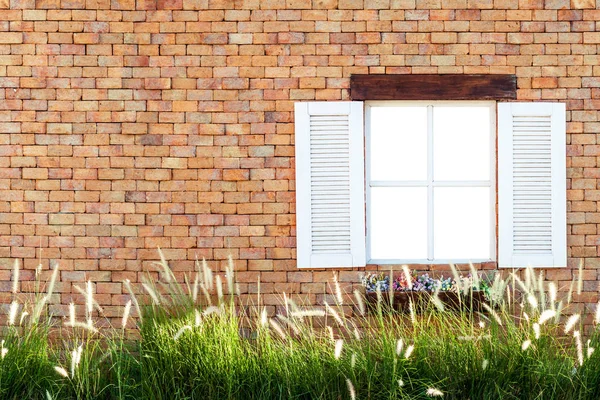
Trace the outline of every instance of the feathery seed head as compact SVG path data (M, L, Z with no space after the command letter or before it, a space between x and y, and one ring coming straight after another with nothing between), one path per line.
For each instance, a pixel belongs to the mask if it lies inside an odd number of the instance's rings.
M544 311L543 311L539 318L538 323L540 325L544 324L544 323L552 318L556 315L556 311L551 309L549 309Z
M343 343L344 343L342 339L338 339L335 343L334 357L337 361L341 356L341 355L343 347Z
M355 400L356 399L356 395L354 387L350 379L346 379L346 382L350 397L351 400Z
M397 356L399 356L401 355L404 343L403 344L403 339L398 339L397 341L396 348L396 352Z
M18 303L15 301L13 301L10 306L9 314L9 318L8 322L9 326L13 326L15 324L17 312L18 310Z
M68 373L64 368L59 366L55 366L54 368L57 373L62 376L66 378L68 378L69 377Z
M564 332L567 333L573 328L578 321L580 317L580 315L578 314L572 314L567 321L567 322L565 325Z
M443 397L443 392L435 388L428 388L426 392L427 396L432 397Z
M532 326L533 328L535 339L539 339L540 335L540 325L538 323L534 323Z
M124 308L124 310L121 323L122 327L122 329L125 329L129 316L132 304L132 300L128 300Z
M13 278L12 293L15 294L18 292L19 274L19 261L15 259L13 270Z
M413 346L412 344L408 346L405 352L404 357L405 359L409 359L414 350L414 344Z

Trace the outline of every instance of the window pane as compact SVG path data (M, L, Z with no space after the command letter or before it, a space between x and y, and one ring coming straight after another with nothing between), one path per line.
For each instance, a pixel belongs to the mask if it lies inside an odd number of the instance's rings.
M370 113L370 154L371 180L427 180L427 107L372 107Z
M490 193L490 187L461 187L457 188L445 187L436 187L434 191L434 259L490 259L490 220L491 216Z
M376 187L371 189L370 220L370 242L372 259L427 259L427 189L423 187Z
M490 107L440 107L433 107L433 120L434 180L490 180Z

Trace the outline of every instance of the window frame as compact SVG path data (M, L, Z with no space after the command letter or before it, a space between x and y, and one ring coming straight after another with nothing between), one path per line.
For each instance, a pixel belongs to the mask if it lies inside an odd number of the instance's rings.
M365 239L367 264L434 264L495 262L497 258L497 245L498 241L497 232L498 221L497 206L498 193L497 180L497 131L498 127L497 116L497 102L492 100L475 101L469 100L443 100L439 101L407 100L368 100L364 102L365 162L365 184L366 232ZM428 253L432 253L434 244L433 227L433 197L432 193L434 187L490 187L490 258L481 259L371 259L371 189L372 185L371 174L371 135L370 128L371 108L391 105L398 106L456 107L483 106L489 107L490 113L490 175L489 184L484 185L480 184L469 185L468 182L474 183L478 181L443 181L446 183L436 185L433 180L433 130L431 124L431 114L428 109L427 145L428 157L428 178L424 185L392 185L392 187L404 186L415 187L426 187L428 191L427 234L428 238ZM408 184L411 181L403 181Z

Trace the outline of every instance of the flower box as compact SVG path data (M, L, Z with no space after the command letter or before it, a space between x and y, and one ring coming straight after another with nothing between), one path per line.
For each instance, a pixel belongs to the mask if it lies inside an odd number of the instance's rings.
M438 297L446 309L455 310L461 310L484 311L483 303L487 303L484 291L474 291L464 294L452 291L442 291L438 293ZM393 292L393 308L398 311L409 311L409 305L411 301L414 306L415 312L419 312L428 307L433 293L424 291L407 291L405 292ZM373 309L377 306L377 292L366 292L366 299L369 306ZM381 292L382 302L384 306L389 306L390 302L389 296L389 292ZM436 307L432 303L431 307Z

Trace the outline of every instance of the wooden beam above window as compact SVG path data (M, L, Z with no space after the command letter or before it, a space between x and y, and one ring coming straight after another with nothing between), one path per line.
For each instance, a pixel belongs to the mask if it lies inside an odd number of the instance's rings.
M407 75L392 74L357 74L350 76L351 100L493 100L516 99L516 76L508 74L414 74Z

